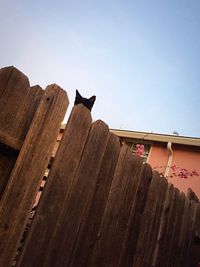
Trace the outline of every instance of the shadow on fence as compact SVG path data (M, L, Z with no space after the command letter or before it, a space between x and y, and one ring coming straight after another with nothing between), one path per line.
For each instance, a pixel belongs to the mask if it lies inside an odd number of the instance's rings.
M65 266L76 267L107 267L129 267L172 266L177 267L195 266L197 260L192 253L197 238L199 243L200 231L200 205L198 200L190 190L186 196L151 169L148 164L143 164L141 158L132 155L130 149L125 145L121 145L117 136L111 133L105 123L99 120L92 123L91 114L84 106L78 105L73 108L56 155L49 172L47 180L32 223L27 235L21 252L17 259L16 267L61 267ZM68 99L66 93L56 85L49 85L44 91L38 86L30 87L28 78L14 67L0 69L0 180L0 266L7 267L12 265L32 207L49 161L64 116L68 105Z

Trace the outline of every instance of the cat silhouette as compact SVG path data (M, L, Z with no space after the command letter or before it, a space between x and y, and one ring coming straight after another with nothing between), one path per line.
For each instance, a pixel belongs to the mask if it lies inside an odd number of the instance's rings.
M82 104L91 111L92 108L96 99L96 96L93 96L89 98L82 97L80 93L79 93L77 89L76 90L76 95L74 103L74 105Z

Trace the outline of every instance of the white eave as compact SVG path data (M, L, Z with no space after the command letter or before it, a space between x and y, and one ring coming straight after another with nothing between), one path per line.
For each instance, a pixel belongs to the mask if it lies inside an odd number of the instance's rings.
M120 137L132 139L145 140L157 142L162 142L166 143L170 142L176 144L178 144L187 145L200 147L200 138L187 137L183 136L179 136L162 134L144 132L132 131L122 130L114 129L110 129L110 131Z

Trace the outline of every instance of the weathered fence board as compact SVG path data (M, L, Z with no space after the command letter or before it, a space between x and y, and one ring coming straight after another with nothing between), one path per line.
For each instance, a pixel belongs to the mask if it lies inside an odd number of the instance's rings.
M162 212L167 189L167 181L165 178L161 177L160 176L158 172L154 172L154 176L156 180L156 182L154 185L154 189L153 189L155 196L154 208L152 209L152 213L149 217L154 217L152 221L151 225L148 226L148 228L151 227L150 233L148 236L148 241L146 238L146 241L144 245L145 249L144 262L144 266L148 264L151 266L153 265L153 257L155 252L156 246L157 237L159 232L160 222ZM147 222L149 221L147 217Z
M123 243L122 248L120 255L120 259L119 264L120 267L127 266L132 266L134 257L135 257L135 252L138 240L138 236L140 231L142 216L146 202L147 194L152 177L152 170L149 164L144 164L142 168L138 168L135 173L135 194L134 201L130 204L132 204L131 211L128 223L128 225L125 238Z
M147 197L146 204L143 215L141 221L140 233L138 237L138 242L133 266L147 266L147 263L151 264L152 258L154 252L157 233L159 226L160 218L160 211L162 207L163 200L165 195L166 187L165 188L166 183L164 179L158 178L158 173L155 172L152 179L148 193Z
M21 256L18 263L18 266L48 266L46 258L47 259L51 257L53 252L52 247L60 244L55 244L54 239L57 231L62 225L60 222L65 211L66 202L70 192L72 184L78 168L88 135L92 121L90 111L81 105L79 105L74 107L67 124L67 126L64 132L61 144L58 149L56 158L54 160L38 207L36 213L30 232ZM46 226L48 221L48 227Z
M56 251L51 259L51 263L56 266L69 266L70 260L81 225L85 217L88 213L88 206L90 203L93 196L93 192L99 173L103 158L104 153L108 142L109 136L109 131L107 126L101 121L97 121L92 124L85 148L80 163L76 176L72 185L63 217L62 222L62 227L56 236L55 244L59 244L59 251Z
M48 266L52 265L57 266L67 266L69 263L81 224L88 210L88 206L90 203L94 188L101 164L104 152L108 141L109 133L108 128L102 121L96 121L91 127L84 150L84 152L81 156L79 167L73 180L67 198L65 205L65 209L61 215L57 224L54 235L54 239L50 249L49 253L43 255L45 260L36 263L40 266ZM24 266L25 263L22 259L21 266ZM68 152L68 157L71 155ZM55 160L52 167L55 165ZM67 165L70 161L65 163ZM57 249L59 245L59 252ZM33 265L35 266L36 261Z
M167 250L167 242L168 236L167 234L169 230L168 226L171 222L170 219L172 210L174 193L174 187L171 183L170 185L169 183L165 198L163 210L161 217L160 224L156 246L154 254L154 266L162 266L162 265L165 261L165 250Z
M198 237L197 232L195 231L197 223L199 223L200 222L198 216L198 211L200 207L199 202L198 204L193 201L190 201L187 195L187 199L189 202L187 201L187 213L190 217L186 219L186 222L184 223L185 229L184 233L179 233L181 234L179 235L184 234L185 238L183 238L178 241L182 241L181 248L180 250L179 248L179 258L176 263L178 263L177 266L194 266L196 267L198 262L200 261L200 256L199 252L200 250L199 246L199 242L195 243L195 237L199 238ZM184 216L186 213L184 209L184 211ZM180 243L177 244L180 245ZM182 230L184 229L183 227Z
M173 222L173 228L171 225L172 230L171 231L171 237L170 242L168 246L169 247L168 251L169 255L168 264L175 265L177 261L178 262L179 262L179 253L180 253L179 249L178 244L180 233L181 228L180 226L182 222L183 211L184 207L185 199L185 195L182 193L180 193L178 192L176 203L176 211L175 216ZM178 265L178 263L176 264ZM171 223L172 225L172 222Z
M7 186L0 203L0 241L1 239L0 248L0 266L9 266L11 263L16 251L16 249L26 222L27 216L39 187L40 183L49 160L54 143L60 127L60 124L64 116L68 103L67 97L65 92L55 85L52 85L47 87L35 115L16 162Z
M116 257L116 255L120 256L121 249L125 238L128 225L129 218L133 201L135 196L134 192L136 192L135 185L134 176L139 167L140 171L142 167L141 159L137 158L133 158L130 150L127 146L122 146L120 154L115 172L113 179L104 214L103 215L101 225L99 230L98 237L89 261L88 266L118 266L120 257ZM141 171L138 174L140 175Z
M21 123L21 127L25 129L23 132L21 136L21 139L24 140L26 136L26 134L30 126L36 111L40 103L42 97L45 91L40 86L36 85L29 88L31 89L28 92L28 94L25 102L24 105L23 115L24 119Z
M178 204L179 190L176 188L174 188L174 192L173 196L171 200L172 201L172 205L170 210L169 219L167 226L166 232L165 235L166 237L165 242L166 240L165 246L165 250L163 256L162 262L163 266L168 266L170 261L170 244L172 244L172 240L173 240L175 234L176 224L176 217Z
M200 211L199 198L196 204L195 202L196 215L195 220L194 233L194 237L193 242L191 248L191 256L193 256L189 258L191 258L191 266L193 266L198 265L196 264L200 262Z
M200 206L198 203L197 205L197 212L196 217L195 232L196 236L200 239Z
M196 206L194 202L195 201L190 201L189 206L189 211L188 209L189 214L188 214L189 216L187 225L187 229L185 235L186 235L184 257L190 267L192 260L190 252L191 252L192 245L194 238L195 223L196 215L196 210L197 212Z
M111 185L118 158L120 150L120 143L118 138L114 134L109 133L109 138L103 158L100 169L93 192L93 195L88 206L88 215L84 217L79 232L70 262L69 266L73 266L75 267L79 266L86 267L88 266L88 260L91 254L95 244L95 242L98 238L98 233L102 218L103 214L107 201L108 195Z
M9 145L13 143L11 139L16 140L16 143L24 140L21 139L22 132L26 130L21 126L21 122L24 121L24 105L27 98L28 93L30 89L30 85L27 77L22 73L13 67L9 67L0 69L0 107L1 111L0 116L0 127L1 131L4 135L8 137L7 139L8 143L5 145Z
M32 120L44 90L37 86L30 88L29 81L27 77L17 69L13 67L8 67L0 69L0 137L0 144L1 142L0 151L0 173L1 177L0 184L0 200L2 196L13 168L19 152L23 144L24 139L30 126Z
M21 72L13 67L8 67L0 69L0 111L1 109L0 117L0 141L3 141L3 143L15 149L20 149L30 125L33 116L37 107L38 103L37 99L42 97L43 91L40 87L34 88L36 87L30 88L29 79ZM2 136L3 140L1 140Z

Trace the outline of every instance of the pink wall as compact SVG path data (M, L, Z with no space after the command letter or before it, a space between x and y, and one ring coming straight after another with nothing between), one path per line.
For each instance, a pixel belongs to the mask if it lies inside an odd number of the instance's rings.
M177 145L173 145L175 146L172 146L173 152L173 157L172 161L171 166L176 165L177 167L184 168L190 171L196 169L199 174L200 174L200 149L193 147ZM160 172L164 172L167 164L169 153L167 149L167 144L163 144L161 145L156 145L152 146L148 160L148 162L152 167L153 169L158 166L162 167L160 168L155 168ZM169 182L174 184L180 190L186 193L189 187L195 192L199 199L200 199L200 176L192 176L194 177L189 177L186 179L178 177L167 178ZM172 172L173 172L170 168L170 170L169 177Z

